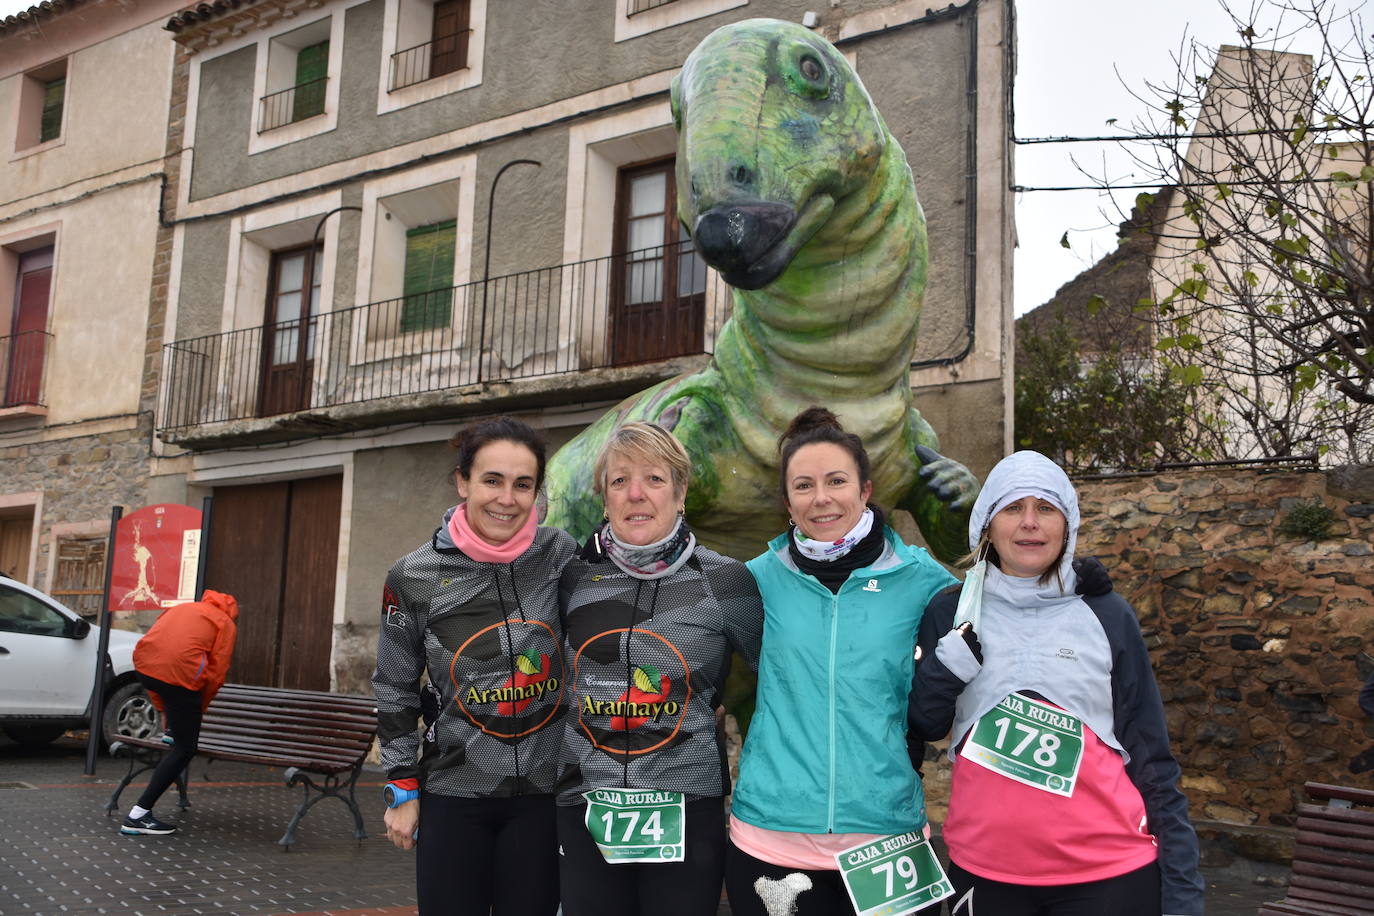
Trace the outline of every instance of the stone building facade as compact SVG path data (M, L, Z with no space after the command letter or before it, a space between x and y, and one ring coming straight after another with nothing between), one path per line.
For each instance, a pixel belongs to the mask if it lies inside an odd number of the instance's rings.
M150 292L159 251L159 197L174 54L161 25L179 6L169 0L74 0L40 6L0 20L0 572L52 592L82 612L93 613L99 598L84 593L103 582L104 547L112 505L146 505L160 339L148 347Z
M543 428L556 448L626 395L706 362L729 307L729 291L693 259L672 215L674 130L668 87L690 50L717 27L744 18L808 19L849 58L911 163L930 229L931 266L912 378L918 408L942 436L942 449L981 474L1007 449L1010 433L1010 91L1013 24L1010 2L968 3L933 12L914 0L859 0L816 9L798 0L547 0L516 4L482 0L222 0L186 10L165 23L176 55L167 148L178 151L165 193L171 251L154 276L153 315L166 317L150 498L192 504L214 495L208 585L235 593L254 612L242 622L239 679L303 687L367 691L384 573L395 560L428 537L454 498L444 440L470 419L509 411ZM642 302L624 293L646 248L662 271L676 272L688 330L667 348L638 352L617 329ZM441 239L428 286L412 283L426 237ZM650 240L631 238L646 212L661 213ZM315 303L301 318L301 296Z

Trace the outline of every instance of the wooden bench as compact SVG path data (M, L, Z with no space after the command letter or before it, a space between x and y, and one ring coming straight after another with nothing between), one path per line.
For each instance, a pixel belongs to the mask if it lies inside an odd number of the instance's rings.
M1374 791L1348 787L1308 782L1304 788L1309 796L1326 804L1299 804L1296 843L1288 892L1282 901L1264 905L1259 916L1302 916L1308 914L1374 914Z
M310 808L323 799L331 796L345 803L354 816L356 839L365 839L364 822L354 795L355 784L377 731L376 701L371 697L311 691L225 684L205 711L196 756L283 768L287 787L302 785L303 798L279 843L288 849L294 841L294 830ZM119 810L119 795L136 776L155 767L168 748L158 737L144 738L123 737L111 745L111 754L129 756L129 770L108 801L107 814ZM185 770L178 776L179 806L189 806Z

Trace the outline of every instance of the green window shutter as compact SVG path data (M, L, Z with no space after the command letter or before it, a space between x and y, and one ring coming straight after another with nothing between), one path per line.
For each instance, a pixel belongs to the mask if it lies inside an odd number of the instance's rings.
M329 42L325 41L302 49L297 53L296 63L295 92L293 102L293 122L324 113L326 77L328 72Z
M451 321L453 292L453 262L456 249L456 220L407 229L403 297L399 330L404 332L447 327Z
M44 142L57 138L60 134L65 91L65 76L45 83L43 87L43 102L41 116L39 142Z

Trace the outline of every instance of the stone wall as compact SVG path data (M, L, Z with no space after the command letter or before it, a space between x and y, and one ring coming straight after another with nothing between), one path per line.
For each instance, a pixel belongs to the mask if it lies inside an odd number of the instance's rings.
M1290 827L1306 780L1370 786L1374 773L1351 774L1351 759L1374 747L1374 724L1356 705L1359 689L1374 660L1374 469L1310 472L1208 469L1078 482L1083 518L1078 553L1098 556L1108 566L1117 589L1135 606L1152 656L1193 817L1203 834L1246 835L1232 826L1257 828ZM1304 541L1278 532L1278 526L1295 504L1322 500L1337 517L1326 540ZM943 818L949 764L943 755L925 766L933 819Z
M31 584L44 591L52 586L48 580L53 524L109 522L112 505L122 504L128 512L145 505L151 415L121 418L112 423L116 428L94 434L44 439L0 447L4 490L17 493L42 492L42 516L37 525L38 547L34 580ZM108 529L103 527L99 536L104 537Z

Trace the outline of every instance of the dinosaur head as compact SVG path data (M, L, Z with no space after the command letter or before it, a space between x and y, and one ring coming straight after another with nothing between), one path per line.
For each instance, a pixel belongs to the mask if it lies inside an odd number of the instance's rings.
M888 134L862 83L836 47L802 26L776 20L754 19L727 25L708 35L691 53L672 85L672 110L679 137L677 167L679 216L705 260L734 287L758 290L776 279L831 215L837 202L865 185L881 158Z

